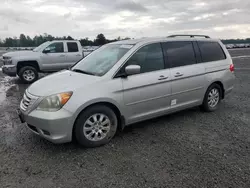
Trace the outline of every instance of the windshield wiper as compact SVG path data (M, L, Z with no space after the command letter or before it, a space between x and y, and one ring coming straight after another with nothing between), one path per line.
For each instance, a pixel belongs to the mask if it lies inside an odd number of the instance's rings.
M71 71L72 71L85 74L90 75L96 75L90 72L88 72L78 69L71 69Z

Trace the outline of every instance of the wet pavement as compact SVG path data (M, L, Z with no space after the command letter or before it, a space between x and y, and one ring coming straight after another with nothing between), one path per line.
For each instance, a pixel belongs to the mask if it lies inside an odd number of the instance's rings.
M82 187L86 188L103 187L250 187L250 181L250 65L250 58L236 58L234 61L236 69L235 89L222 103L218 111L211 113L203 113L197 108L187 110L127 127L124 132L118 134L107 146L91 149L85 149L74 143L55 145L31 133L19 120L15 111L18 106L24 92L28 85L23 84L16 78L10 78L0 73L0 187ZM250 51L243 51L236 54L250 55Z

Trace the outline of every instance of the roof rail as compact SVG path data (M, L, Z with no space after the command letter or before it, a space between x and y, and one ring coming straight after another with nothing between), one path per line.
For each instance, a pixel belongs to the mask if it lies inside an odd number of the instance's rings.
M197 37L211 38L209 36L203 35L171 35L167 37L170 38L171 38L184 36L192 38Z

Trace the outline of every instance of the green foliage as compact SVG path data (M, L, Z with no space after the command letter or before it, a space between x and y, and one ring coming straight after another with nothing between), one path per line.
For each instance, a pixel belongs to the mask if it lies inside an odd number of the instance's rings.
M98 34L94 42L98 45L103 45L107 43L107 41L104 35L101 33L102 34Z
M20 34L19 38L13 37L15 38L10 38L10 37L3 40L0 40L0 47L34 47L38 46L43 43L47 41L58 40L75 40L71 36L55 37L51 35L45 33L42 35L38 35L32 38L27 35L26 37L24 34Z
M42 34L44 35L36 35L36 36L32 38L29 36L28 35L20 34L19 38L15 37L12 38L10 37L3 40L0 39L0 47L34 47L38 46L43 43L47 41L58 40L75 40L71 36L55 37L46 33ZM98 46L103 45L107 43L113 42L121 40L126 40L131 39L127 37L122 39L119 35L119 37L115 39L106 39L106 37L102 33L97 35L96 39L93 40L93 41L88 38L87 37L79 40L82 46Z
M245 43L250 44L250 38L246 38L248 39L229 39L223 40L221 41L225 44L247 44Z
M80 42L82 46L93 46L94 44L94 42L90 40L88 39L90 38L83 38L85 39L80 39Z

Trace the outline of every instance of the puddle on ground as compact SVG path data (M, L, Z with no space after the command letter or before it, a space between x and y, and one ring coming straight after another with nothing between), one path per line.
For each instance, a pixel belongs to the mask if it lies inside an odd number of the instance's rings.
M19 96L20 94L20 89L19 85L11 85L11 87L10 85L6 91L6 97Z
M18 136L23 126L20 121L16 112L16 110L18 107L25 91L25 89L30 85L26 84L22 84L21 82L18 78L14 78L2 75L0 71L0 143L4 143L8 146L15 146L19 141Z
M16 78L4 77L0 82L0 101L7 99L10 97L16 97L18 98L23 95L23 94L25 90L29 85L25 84L21 84L18 78ZM6 97L2 97L4 99L1 99L1 98L1 92L3 96L5 96Z
M5 99L6 99L6 95L4 87L2 87L1 83L0 86L0 106Z
M15 131L17 127L20 123L18 120L18 117L16 113L16 109L19 105L21 99L25 90L28 86L29 85L23 84L19 84L17 78L3 77L0 76L0 127L3 132L8 132Z

